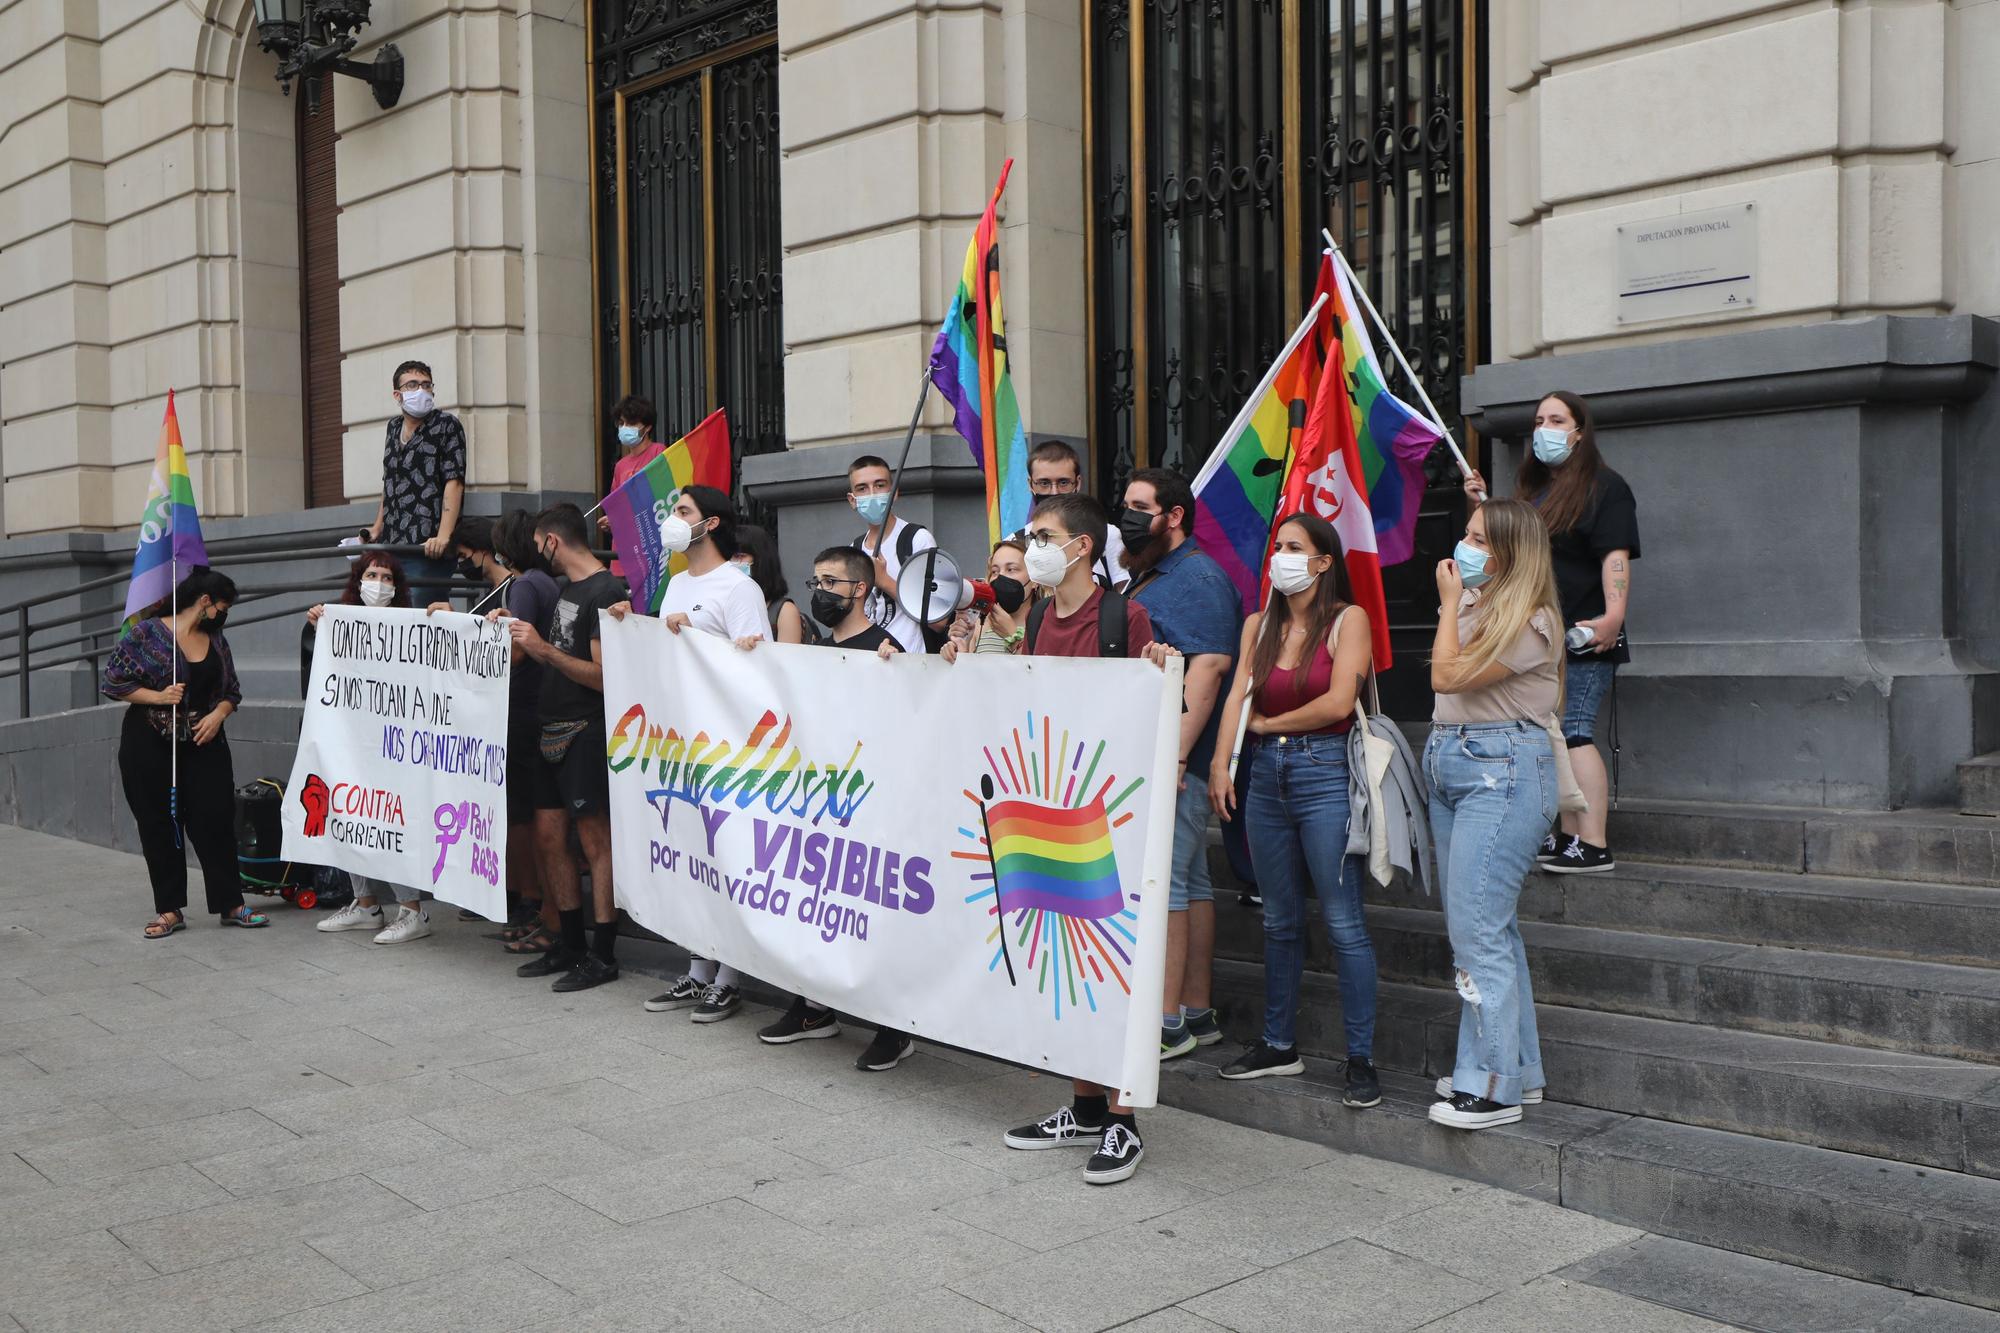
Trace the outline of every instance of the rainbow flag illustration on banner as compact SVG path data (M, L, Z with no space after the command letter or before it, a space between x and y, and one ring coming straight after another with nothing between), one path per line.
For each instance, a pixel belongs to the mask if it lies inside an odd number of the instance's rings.
M685 567L685 557L665 550L659 531L681 489L695 483L729 491L732 456L725 410L718 409L601 501L610 522L613 542L629 584L633 605L657 615L670 575Z
M996 210L1014 161L1009 157L971 240L956 293L933 347L930 362L932 382L954 409L954 423L984 474L990 543L1025 526L1029 510L1027 463L1028 442L1009 374L1002 304Z
M1122 912L1124 904L1114 857L1107 812L1101 794L1082 806L1054 807L1019 799L996 802L986 809L1001 914L1038 909L1073 918L1102 919Z
M179 578L208 563L191 479L177 421L173 390L169 390L149 491L142 516L125 610L125 622L127 629L150 608L169 598Z
M1444 438L1442 429L1388 392L1345 262L1328 253L1323 259L1318 289L1329 297L1330 329L1325 364L1344 367L1352 429L1366 483L1367 502L1373 516L1380 565L1386 567L1408 560L1414 551L1414 532L1425 487L1423 464L1434 446Z
M1202 551L1220 564L1241 592L1246 614L1259 609L1273 518L1284 483L1289 434L1294 425L1302 426L1318 376L1318 354L1311 335L1326 303L1322 296L1307 313L1193 481L1196 504L1194 535Z

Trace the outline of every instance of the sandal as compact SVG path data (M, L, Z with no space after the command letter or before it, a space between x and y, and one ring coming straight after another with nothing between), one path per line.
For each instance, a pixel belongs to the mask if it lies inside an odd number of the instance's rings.
M144 926L143 935L146 939L162 939L187 928L187 923L183 914L176 912L164 912Z
M530 933L518 939L506 943L502 946L507 953L520 955L543 954L559 948L560 941L558 936L544 927L538 926Z
M245 905L232 912L220 915L220 925L248 928L258 928L269 925L269 918L261 913L254 912Z
M495 937L507 943L511 943L524 939L538 931L544 929L537 917L531 919L506 925Z

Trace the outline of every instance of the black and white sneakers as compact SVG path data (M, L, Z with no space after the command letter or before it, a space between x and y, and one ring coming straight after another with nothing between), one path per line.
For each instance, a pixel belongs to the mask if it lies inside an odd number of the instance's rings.
M1435 1089L1436 1096L1440 1099L1449 1100L1453 1095L1452 1079L1449 1075L1436 1080ZM1521 1100L1522 1105L1536 1105L1544 1102L1544 1088L1523 1089Z
M1522 1108L1518 1105L1504 1105L1466 1093L1456 1093L1450 1099L1432 1103L1427 1117L1433 1123L1465 1130L1478 1130L1522 1121Z
M1284 1050L1272 1047L1260 1040L1247 1049L1243 1054L1219 1071L1220 1077L1230 1080L1245 1080L1273 1076L1302 1075L1305 1067L1296 1047Z
M889 1029L879 1029L870 1044L856 1060L856 1068L864 1072L887 1072L915 1053L914 1039L900 1032Z
M648 1012L667 1012L698 1005L703 997L705 988L686 973L676 979L667 991L646 1001L643 1007Z
M741 1007L741 994L738 986L718 984L706 986L700 1003L691 1017L694 1023L707 1024L722 1021L735 1015Z
M795 998L785 1014L775 1022L759 1030L757 1037L761 1043L777 1045L788 1044L803 1040L828 1038L838 1036L840 1029L836 1014L830 1009L812 1007L803 996Z
M1008 1131L1003 1140L1009 1148L1028 1150L1064 1147L1091 1147L1095 1149L1083 1170L1087 1184L1108 1185L1128 1179L1135 1173L1145 1150L1135 1124L1129 1117L1106 1116L1103 1124L1086 1124L1078 1120L1074 1107L1066 1105L1039 1122Z
M1552 830L1543 839L1536 853L1537 864L1544 864L1558 858L1570 835L1560 835Z
M1552 856L1545 857L1538 854L1538 865L1542 872L1556 874L1581 874L1613 871L1616 867L1615 859L1608 848L1589 843L1574 835L1565 835L1560 850Z
M1097 1149L1087 1163L1084 1172L1085 1182L1095 1185L1114 1184L1130 1178L1136 1171L1144 1153L1143 1144L1135 1126L1114 1120L1105 1129Z
M1002 1139L1007 1147L1022 1150L1090 1146L1098 1142L1106 1127L1101 1124L1084 1124L1078 1121L1072 1107L1064 1106L1041 1121L1008 1131Z

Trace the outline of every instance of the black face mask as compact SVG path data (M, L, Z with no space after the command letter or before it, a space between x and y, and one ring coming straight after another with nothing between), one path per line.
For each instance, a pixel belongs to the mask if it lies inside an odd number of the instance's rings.
M836 625L848 615L853 606L853 598L840 596L824 590L814 590L810 599L810 608L813 618L821 624L830 628Z
M1000 576L990 580L996 604L1010 615L1017 612L1026 599L1026 590L1024 584L1008 576Z
M224 628L229 613L225 610L203 617L198 617L195 623L195 628L203 633L211 635L218 633Z
M1160 535L1153 531L1152 524L1159 515L1127 508L1118 520L1118 528L1127 549L1138 551L1151 544Z
M470 558L460 557L456 565L456 574L463 580L475 580L483 577L483 573L479 566Z

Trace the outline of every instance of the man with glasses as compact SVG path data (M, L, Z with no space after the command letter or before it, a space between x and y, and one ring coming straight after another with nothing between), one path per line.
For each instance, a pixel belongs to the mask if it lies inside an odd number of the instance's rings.
M400 558L419 605L447 598L454 568L453 535L462 510L466 469L466 445L463 427L456 415L436 408L431 368L421 361L407 360L397 367L391 382L399 413L387 423L381 496L375 520L362 534L370 542L423 547L424 556Z
M1034 446L1029 457L1029 485L1035 507L1052 496L1079 494L1082 490L1080 458L1071 446L1059 440L1046 439ZM1104 547L1092 564L1092 574L1101 586L1123 590L1131 576L1122 563L1123 547L1120 531L1115 526L1108 528ZM1025 530L1012 535L1018 542L1027 534Z

